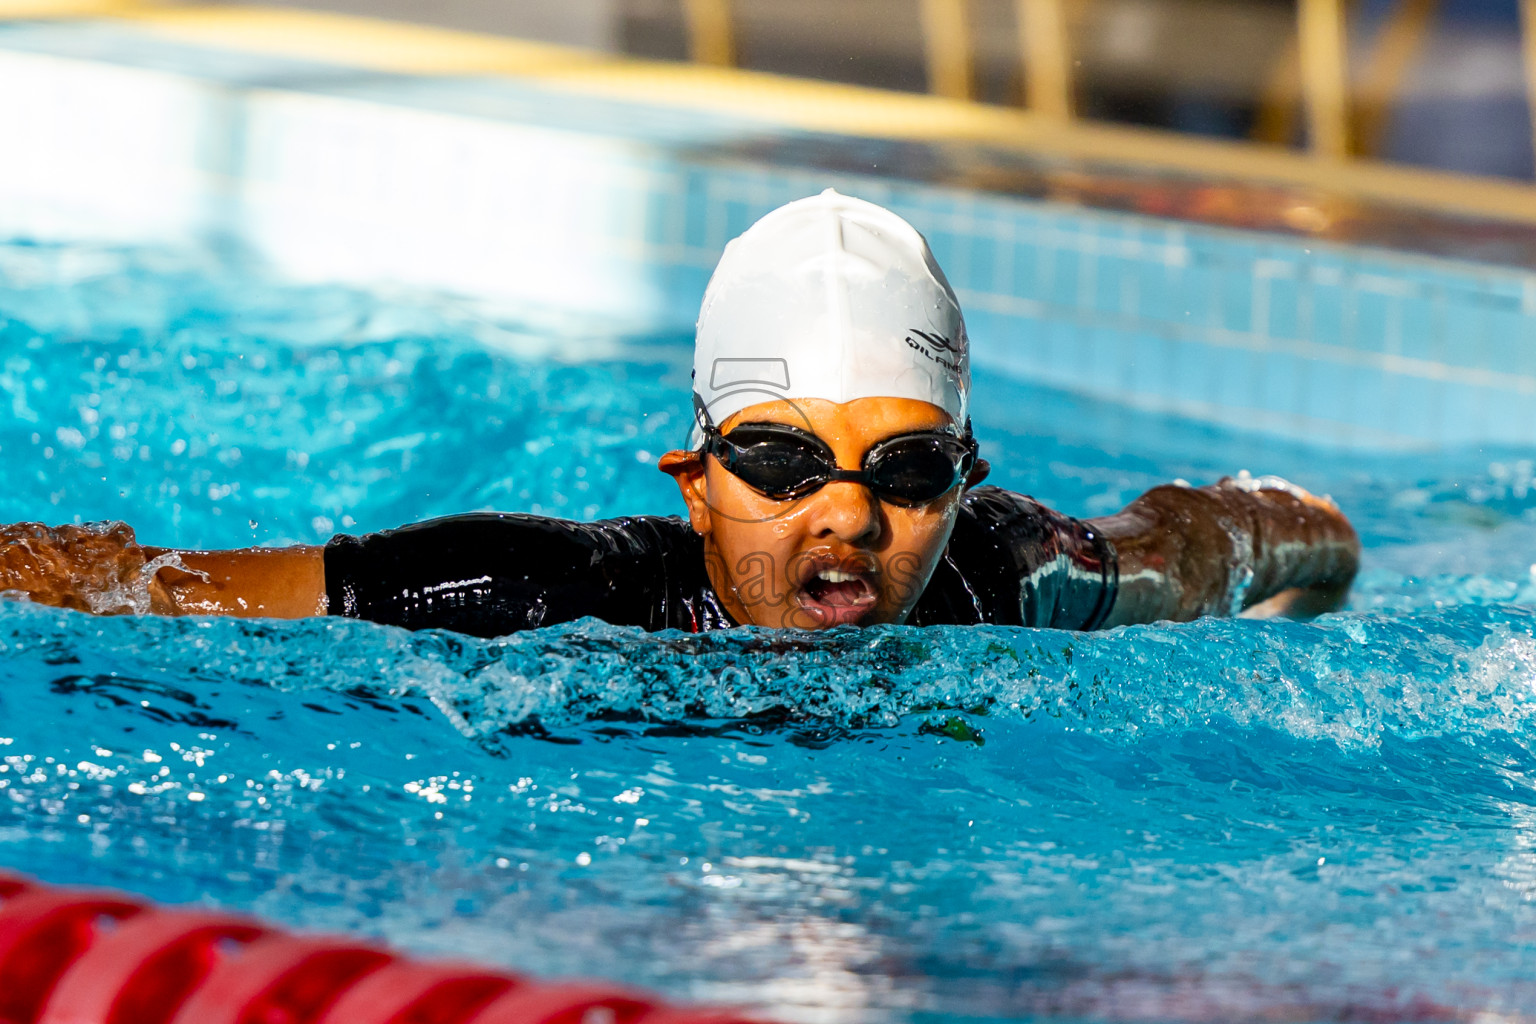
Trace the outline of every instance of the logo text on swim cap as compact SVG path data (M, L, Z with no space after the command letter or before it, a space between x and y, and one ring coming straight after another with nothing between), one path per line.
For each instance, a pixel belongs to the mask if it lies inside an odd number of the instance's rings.
M786 391L790 388L789 368L787 358L736 358L720 357L713 360L710 381L710 389L717 391L749 384L763 385Z
M957 374L961 373L961 365L957 359L952 357L962 355L965 343L963 333L957 342L935 333L911 329L905 340L908 346L952 373Z

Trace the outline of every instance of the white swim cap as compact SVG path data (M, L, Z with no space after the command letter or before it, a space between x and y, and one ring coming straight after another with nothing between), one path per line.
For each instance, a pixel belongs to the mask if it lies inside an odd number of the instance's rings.
M969 383L968 342L958 301L920 233L890 210L828 190L817 196L795 201L769 213L727 246L707 287L697 326L694 368L695 411L715 426L749 405L776 399L819 398L841 403L867 397L913 398L941 407L962 427L967 417Z

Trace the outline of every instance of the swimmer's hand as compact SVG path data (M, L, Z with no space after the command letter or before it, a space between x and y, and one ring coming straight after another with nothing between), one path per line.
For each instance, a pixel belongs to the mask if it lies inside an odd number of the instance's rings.
M101 614L175 613L176 607L172 593L158 575L170 562L165 556L154 557L137 544L133 529L121 522L50 527L34 522L0 527L0 591L10 598Z
M1296 587L1288 588L1271 597L1248 606L1239 613L1237 617L1251 619L1272 619L1276 618L1309 619L1342 608L1347 597L1348 584L1340 586L1306 588Z
M311 546L210 551L164 549L138 545L133 528L119 522L49 527L35 522L0 526L0 596L99 614L226 615L246 617L297 618L323 614L327 611L322 548Z

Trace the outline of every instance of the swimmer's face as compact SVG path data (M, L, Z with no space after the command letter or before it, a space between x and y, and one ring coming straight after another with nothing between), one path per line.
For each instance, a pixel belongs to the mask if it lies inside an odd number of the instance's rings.
M762 494L725 469L715 457L675 450L662 457L660 467L676 478L694 529L703 536L709 579L731 615L741 624L814 629L846 624L868 625L904 622L927 583L949 539L964 486L977 483L986 472L983 462L967 482L922 505L910 506L881 500L860 482L833 481L798 499L778 500ZM868 449L892 436L953 429L951 416L936 406L912 399L866 398L840 404L816 399L766 402L746 408L720 424L724 435L747 424L779 424L815 434L833 451L840 468L858 470Z

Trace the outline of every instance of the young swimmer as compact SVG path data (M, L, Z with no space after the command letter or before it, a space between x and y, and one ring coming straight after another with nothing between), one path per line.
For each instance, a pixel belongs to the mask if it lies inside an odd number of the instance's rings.
M338 614L402 626L492 636L593 616L615 624L696 632L740 625L818 629L840 625L989 623L1081 629L1211 614L1313 614L1339 607L1358 567L1358 538L1336 506L1275 478L1153 488L1117 515L1076 521L1021 495L979 485L988 473L968 420L969 349L958 302L920 234L891 211L830 191L774 210L728 246L709 284L698 323L694 366L695 444L659 459L679 487L688 518L637 516L585 524L521 514L470 513L361 537L338 536L322 547L175 552L136 544L131 529L21 525L0 532L0 587L42 602L87 610L286 617ZM149 607L104 604L104 597L148 578Z

